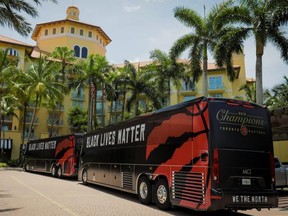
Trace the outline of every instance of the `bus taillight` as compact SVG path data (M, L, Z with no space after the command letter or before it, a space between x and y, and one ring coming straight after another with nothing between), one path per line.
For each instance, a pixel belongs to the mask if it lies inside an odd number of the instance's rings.
M273 185L275 182L275 162L273 154L271 152L269 153L270 155L270 165L272 180Z
M219 152L218 148L216 148L213 153L213 163L212 168L213 180L218 183L220 182L219 179L219 170L220 172L219 167L220 169L219 165L220 167L219 160Z

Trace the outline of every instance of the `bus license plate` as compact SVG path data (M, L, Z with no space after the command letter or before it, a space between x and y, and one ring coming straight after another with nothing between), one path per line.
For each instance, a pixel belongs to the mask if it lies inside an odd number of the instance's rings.
M242 185L251 185L251 179L242 179Z

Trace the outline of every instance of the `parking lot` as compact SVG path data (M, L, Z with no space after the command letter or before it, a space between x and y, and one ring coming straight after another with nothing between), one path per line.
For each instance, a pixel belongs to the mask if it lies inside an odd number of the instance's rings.
M154 205L147 206L140 204L136 195L97 186L94 185L86 186L74 179L61 179L53 178L47 175L23 172L21 169L8 169L0 168L0 212L1 216L11 215L16 216L30 215L53 216L57 215L61 216L76 215L121 215L125 216L132 215L179 215L183 216L214 215L221 216L230 215L234 216L259 215L288 215L288 190L280 191L279 208L275 209L258 211L254 210L250 211L238 211L237 213L225 211L209 213L205 212L197 212L187 209L177 207L165 212L160 210Z

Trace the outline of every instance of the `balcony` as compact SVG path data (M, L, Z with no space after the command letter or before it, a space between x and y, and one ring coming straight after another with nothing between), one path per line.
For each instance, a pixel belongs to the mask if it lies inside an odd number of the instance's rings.
M79 95L77 92L72 92L71 95L72 100L85 100L85 95L80 93Z
M114 113L115 112L115 108L116 108L116 112L123 112L122 111L122 103L118 104L115 106L114 102L112 108L112 113ZM111 112L111 106L112 105L108 106L108 111Z
M56 119L48 118L47 121L47 125L49 126L53 126L51 125L55 126L58 125L59 126L63 126L64 125L63 120L61 120L57 121Z
M13 120L13 116L4 116L4 122L12 122Z
M183 82L181 87L180 92L181 93L184 95L189 95L193 94L193 95L197 94L197 89L195 84L194 84L190 81L188 82Z
M26 116L25 123L27 124L31 124L32 118L31 116L27 117ZM39 124L39 119L36 117L35 116L33 124ZM22 121L23 123L23 118Z
M64 106L59 104L58 104L53 108L49 108L49 110L54 112L57 111L63 112L64 110Z

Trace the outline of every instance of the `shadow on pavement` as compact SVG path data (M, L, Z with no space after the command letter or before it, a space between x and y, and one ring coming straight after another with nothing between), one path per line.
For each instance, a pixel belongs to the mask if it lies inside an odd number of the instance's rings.
M9 212L16 211L21 209L23 208L8 208L6 209L0 209L0 213ZM13 215L13 214L12 213L12 215Z
M182 207L174 206L168 211L165 212L168 214L178 216L229 216L250 216L250 214L246 214L242 212L235 212L224 210L222 210L214 212L196 211ZM138 199L137 195L114 189L103 186L91 184L85 185L81 182L77 183L83 186L84 187L88 187L92 189L100 191L104 193L108 193L109 194L117 197L123 199L142 205ZM159 210L157 206L154 204L152 204L148 206L150 207Z

